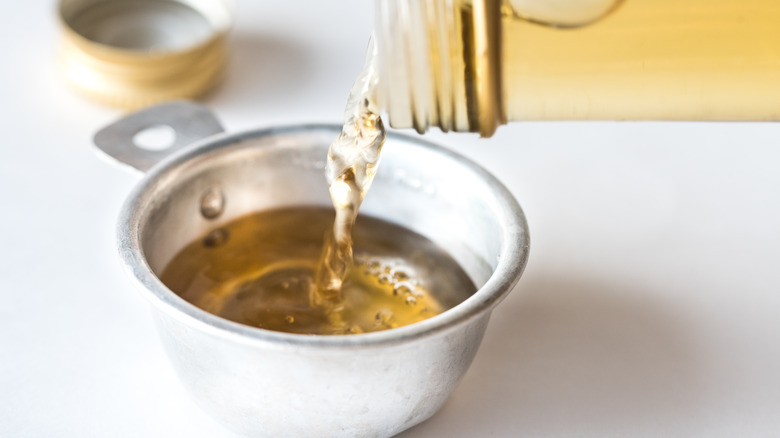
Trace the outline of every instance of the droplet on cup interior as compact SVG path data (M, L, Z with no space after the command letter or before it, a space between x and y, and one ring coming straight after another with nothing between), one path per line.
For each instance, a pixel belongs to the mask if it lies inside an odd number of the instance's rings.
M203 245L210 248L215 248L221 246L226 243L229 238L229 232L225 229L219 228L210 232L203 240Z
M225 197L221 190L217 188L211 188L202 195L200 209L203 217L209 219L213 219L219 216L223 212L225 204Z

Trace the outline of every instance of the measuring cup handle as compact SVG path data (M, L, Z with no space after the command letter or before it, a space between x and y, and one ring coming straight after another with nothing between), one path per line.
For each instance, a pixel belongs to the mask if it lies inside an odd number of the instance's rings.
M144 109L129 115L100 130L95 135L93 140L98 149L119 163L143 172L147 171L157 163L166 157L196 141L224 131L219 121L213 113L204 106L187 101L173 101ZM170 145L160 150L152 150L139 146L135 139L135 135L150 128L167 126L173 130L174 138Z

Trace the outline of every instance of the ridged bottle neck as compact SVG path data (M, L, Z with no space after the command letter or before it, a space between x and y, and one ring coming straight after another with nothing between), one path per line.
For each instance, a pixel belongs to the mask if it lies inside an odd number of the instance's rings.
M390 125L397 128L414 128L421 133L431 126L437 126L444 131L478 132L485 137L491 136L498 126L505 123L501 81L501 37L500 0L376 0L375 35L378 55L377 64L379 80L376 97L379 107L387 112Z

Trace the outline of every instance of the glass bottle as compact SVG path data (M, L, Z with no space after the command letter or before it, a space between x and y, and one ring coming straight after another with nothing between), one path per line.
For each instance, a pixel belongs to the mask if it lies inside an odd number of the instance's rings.
M377 105L386 111L392 127L413 127L422 132L431 126L438 126L444 131L472 131L489 137L501 123L520 120L780 120L780 0L376 0L375 34L378 54Z

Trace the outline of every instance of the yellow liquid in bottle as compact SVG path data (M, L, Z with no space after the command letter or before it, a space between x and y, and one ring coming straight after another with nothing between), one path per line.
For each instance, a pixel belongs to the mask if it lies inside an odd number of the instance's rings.
M591 25L573 29L550 28L509 16L503 16L502 65L504 106L509 120L601 119L614 120L780 120L780 0L627 0L612 13Z
M490 137L498 125L517 120L657 120L758 121L780 120L780 2L773 0L622 0L554 0L434 0L423 2L412 0L378 0L377 43L379 50L379 103L387 113L391 127L414 128L421 132L434 125L445 131L472 131ZM578 11L584 5L598 5L594 11ZM547 16L533 17L534 8ZM570 18L555 22L555 15Z

